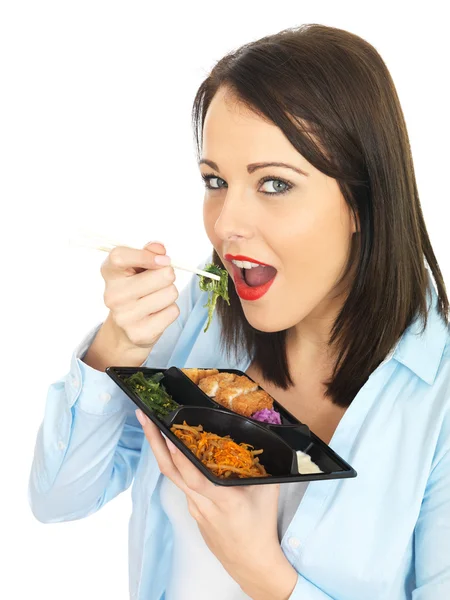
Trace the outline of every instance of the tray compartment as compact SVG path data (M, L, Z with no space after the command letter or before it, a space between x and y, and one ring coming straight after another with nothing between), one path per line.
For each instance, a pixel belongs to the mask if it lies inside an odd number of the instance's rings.
M181 406L192 406L213 407L217 406L205 395L197 394L191 387L186 385L184 381L178 374L179 369L161 369L141 367L140 368L130 367L108 367L106 371L122 389L125 392L134 400L138 399L140 408L142 403L150 412L152 410L142 401L137 393L124 382L123 378L126 378L138 372L142 372L145 377L150 377L158 373L163 373L164 377L160 382L175 402ZM173 411L161 419L155 413L154 418L167 423L173 413Z
M296 451L300 450L309 454L309 449L313 444L311 433L307 427L302 425L286 427L268 424L268 428L280 437L291 447Z
M336 473L346 471L354 472L352 468L326 444L305 426L293 427L284 427L271 425L270 429L288 443L295 451L300 450L309 455L314 463L325 473ZM308 430L305 431L304 427Z
M177 372L177 376L185 382L192 389L194 389L202 395L204 399L208 399L211 404L220 409L236 414L233 410L223 406L210 397L181 370L175 367L171 367L169 370L175 375L175 371ZM299 422L295 417L274 399L273 406L280 414L282 425L280 426L289 426L293 425L297 426ZM217 369L220 373L225 372L247 377L251 381L256 382L243 371L232 369L219 368ZM260 423L261 425L266 426L271 424L261 422L250 418L252 422ZM258 384L259 388L263 390L264 388Z
M174 424L183 424L184 420L188 425L195 426L202 425L205 431L222 436L229 436L237 443L246 443L251 445L256 449L263 449L264 451L259 457L260 461L271 476L283 477L298 473L296 456L291 447L281 438L256 422L232 412L214 408L192 407L182 407L173 413L167 425L169 429ZM190 450L177 438L179 448L186 451L192 456Z

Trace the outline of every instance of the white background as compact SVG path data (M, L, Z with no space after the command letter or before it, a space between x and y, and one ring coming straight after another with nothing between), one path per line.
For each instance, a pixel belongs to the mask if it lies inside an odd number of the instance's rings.
M224 53L247 42L288 27L314 22L345 28L367 39L381 53L394 79L407 122L414 157L417 181L429 233L446 281L450 285L448 158L449 154L448 23L443 14L444 3L430 1L414 10L409 2L222 2L198 2L36 1L5 0L0 10L0 145L2 361L3 366L1 435L2 479L0 545L2 552L0 598L22 600L33 595L51 600L96 599L120 600L128 597L127 564L127 528L131 505L129 490L85 520L44 526L34 518L27 504L27 485L37 431L43 416L48 386L68 371L72 350L91 327L104 319L103 284L99 270L105 254L68 247L68 238L81 227L139 246L154 239L166 242L168 254L197 265L210 251L202 223L203 186L196 163L190 117L193 96L204 77ZM180 272L176 281L181 288L188 276Z

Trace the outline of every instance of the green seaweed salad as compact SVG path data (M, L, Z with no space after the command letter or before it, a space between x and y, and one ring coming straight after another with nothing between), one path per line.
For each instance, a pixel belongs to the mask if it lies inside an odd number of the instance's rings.
M139 371L128 377L123 379L124 383L130 387L139 397L146 406L160 418L165 416L177 408L180 405L174 401L165 389L164 385L160 382L164 377L163 373L157 373L149 377L145 377L143 372Z
M199 286L201 290L209 293L208 302L203 306L208 308L208 320L204 332L206 332L212 320L213 313L218 299L220 297L229 304L230 304L228 292L228 273L226 269L223 269L214 264L208 264L202 269L208 272L220 276L220 281L214 280L204 276L199 275L200 279Z

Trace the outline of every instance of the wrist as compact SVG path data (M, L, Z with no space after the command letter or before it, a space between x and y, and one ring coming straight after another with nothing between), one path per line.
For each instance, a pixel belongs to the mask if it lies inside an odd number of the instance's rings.
M250 572L248 571L244 574L240 585L244 592L254 600L289 600L294 589L297 583L298 573L287 559L279 545L277 550L269 561L267 556L263 562L253 566Z
M131 366L136 367L141 366L148 356L151 348L143 348L133 345L128 339L122 330L116 326L109 315L100 328L97 334L82 360L86 364L99 371L103 371L109 366Z

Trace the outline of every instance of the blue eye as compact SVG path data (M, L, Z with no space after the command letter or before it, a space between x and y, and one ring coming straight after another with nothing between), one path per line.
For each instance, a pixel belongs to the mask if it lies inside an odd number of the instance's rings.
M206 188L209 189L215 190L216 189L221 189L219 188L223 186L215 185L211 185L211 180L216 180L222 182L226 184L226 182L222 179L212 174L202 174L201 176L205 183Z
M264 178L263 183L273 182L273 187L275 190L274 192L262 191L262 193L270 195L277 195L285 193L290 190L292 186L288 183L283 180L279 179L271 178ZM283 188L279 189L279 184L281 184L281 186L286 186Z
M271 176L266 176L259 181L260 186L261 185L268 182L274 182L274 192L260 190L264 195L278 196L287 193L294 185L282 179ZM201 174L202 179L204 180L206 189L213 190L217 190L227 187L227 183L219 177L211 173L207 174ZM216 184L212 185L213 180L216 180ZM282 187L280 188L280 183Z

